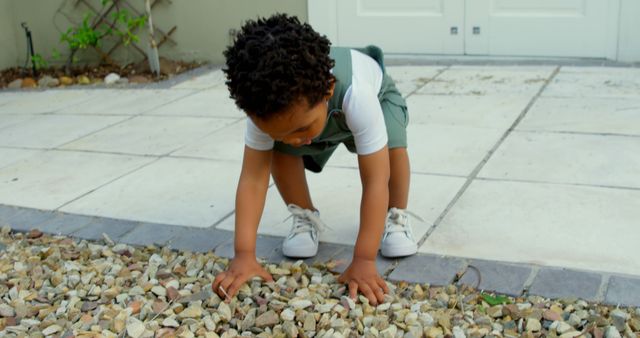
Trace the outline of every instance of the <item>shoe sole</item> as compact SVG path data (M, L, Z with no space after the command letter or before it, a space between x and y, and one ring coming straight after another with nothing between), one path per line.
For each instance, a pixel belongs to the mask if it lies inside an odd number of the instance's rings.
M286 250L283 246L282 251L283 255L289 258L308 258L316 256L317 254L318 249L316 247L315 251L307 251L306 253L304 249L300 249Z
M382 256L386 257L387 258L392 258L403 257L413 255L417 253L417 245L412 245L414 246L395 247L383 249L380 250Z

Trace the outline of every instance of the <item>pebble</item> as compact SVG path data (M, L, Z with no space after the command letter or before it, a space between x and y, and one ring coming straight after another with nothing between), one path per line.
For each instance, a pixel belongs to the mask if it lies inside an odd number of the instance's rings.
M61 85L68 86L73 84L74 83L73 79L67 76L62 76L58 78L58 79Z
M33 78L27 77L25 78L23 78L21 84L21 88L35 88L37 87L37 83Z
M10 89L18 89L22 87L22 84L23 80L21 79L16 79L9 83L7 87Z
M110 73L104 77L104 80L103 80L106 85L111 85L115 84L120 80L120 76L118 74L114 73Z
M38 80L38 86L43 87L57 87L60 83L60 81L56 78L51 77L51 76L46 75L44 76Z
M39 232L12 234L5 227L0 233L0 242L7 246L0 254L0 336L41 337L45 336L86 338L93 337L116 338L128 337L205 338L245 336L270 337L445 337L460 338L493 337L497 338L558 336L562 338L574 338L586 330L585 337L600 338L634 337L640 329L640 311L589 303L579 300L551 300L540 297L509 298L509 304L490 306L468 287L416 285L401 282L388 284L392 291L380 305L373 306L360 294L356 303L348 297L344 285L338 284L335 275L322 265L309 266L302 261L268 265L267 269L279 273L276 283L265 283L256 278L240 288L239 296L225 302L211 291L211 283L216 274L224 270L230 260L207 253L180 252L158 247L136 248L108 241L92 242L50 236Z

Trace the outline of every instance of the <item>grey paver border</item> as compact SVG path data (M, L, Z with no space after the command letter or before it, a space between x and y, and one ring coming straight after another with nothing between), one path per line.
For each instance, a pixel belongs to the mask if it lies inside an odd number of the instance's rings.
M640 306L640 276L634 276L552 267L543 267L531 264L502 262L425 254L417 254L406 258L388 259L378 256L376 268L390 280L435 285L444 285L452 283L474 286L478 283L477 272L481 275L479 289L515 296L538 295L550 298L579 298L613 305ZM233 257L233 232L212 228L199 228L80 215L0 204L0 226L9 225L15 232L26 232L36 228L53 235L64 235L81 239L100 240L104 232L114 241L138 246L155 245L166 245L173 249L201 252L213 252L220 257ZM352 255L353 246L321 242L318 256L304 260L307 264L335 262L334 272L340 273L347 267ZM281 250L282 237L259 235L257 245L257 255L268 262L275 263L290 259L283 256Z

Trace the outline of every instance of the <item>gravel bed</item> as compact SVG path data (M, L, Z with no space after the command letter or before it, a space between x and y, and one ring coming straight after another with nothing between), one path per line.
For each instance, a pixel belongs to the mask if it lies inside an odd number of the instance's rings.
M309 266L302 262L264 265L274 276L275 283L264 283L256 278L245 285L228 305L209 289L216 273L224 270L228 260L213 255L178 251L150 246L143 248L114 243L107 237L99 243L59 236L47 236L36 230L26 233L12 233L7 226L0 232L0 337L232 337L236 336L283 337L577 337L640 337L640 308L619 308L591 303L576 299L552 300L535 296L516 298L484 293L465 286L432 286L424 284L389 283L391 291L383 304L372 307L362 295L355 302L349 298L344 285L337 283L337 276L329 271L331 264Z

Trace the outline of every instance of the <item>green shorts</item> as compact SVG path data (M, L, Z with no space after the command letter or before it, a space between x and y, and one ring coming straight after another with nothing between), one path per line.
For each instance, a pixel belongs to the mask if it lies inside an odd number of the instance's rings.
M311 144L299 147L290 146L281 142L275 142L273 150L292 155L303 157L305 168L313 172L321 172L331 155L342 142L350 152L356 153L354 138L346 123L344 114L340 111L329 111L327 123L322 132ZM407 147L407 138L406 129L409 119L406 102L396 87L392 79L385 72L378 98L383 112L388 138L388 149Z

